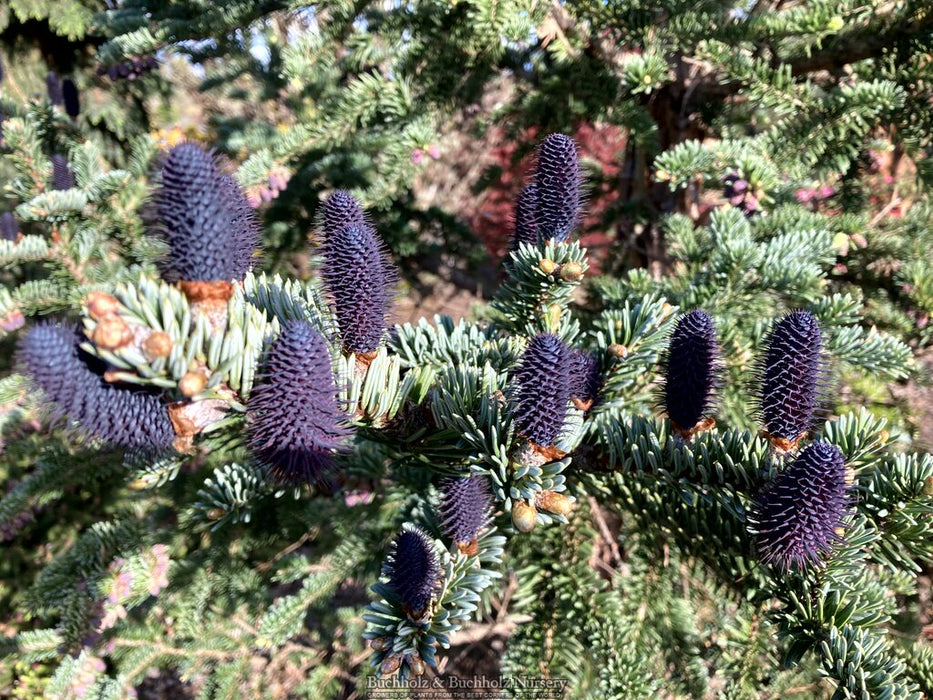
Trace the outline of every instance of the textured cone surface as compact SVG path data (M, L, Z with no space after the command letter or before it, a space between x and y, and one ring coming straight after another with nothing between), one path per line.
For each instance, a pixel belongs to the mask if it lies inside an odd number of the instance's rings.
M566 416L570 392L569 349L556 335L544 333L536 336L530 341L515 375L515 390L512 403L512 410L518 431L537 444L545 447L553 445L561 433Z
M543 240L555 239L564 242L569 236L576 225L579 216L581 201L581 179L576 146L571 138L561 134L551 134L541 143L538 153L538 162L535 175L535 183L537 196L536 211L537 232Z
M430 537L423 531L417 528L405 529L394 541L388 567L389 584L399 597L402 603L412 612L420 612L426 609L430 603L440 576L440 567L438 557Z
M329 350L323 337L306 321L294 321L286 324L269 351L262 376L250 395L247 406L249 419L248 443L257 458L268 466L274 475L283 482L294 485L311 484L327 485L334 468L334 451L342 447L350 432L339 406Z
M75 329L44 323L31 329L23 339L19 349L19 360L34 383L52 404L56 415L76 422L81 432L87 437L96 436L107 442L126 447L170 448L175 437L166 408L158 396L140 390L121 387L107 383L101 376L103 365L80 349L78 345L82 338Z
M54 190L67 190L75 187L75 179L73 173L69 167L67 159L62 154L56 154L51 157L52 169L52 185Z
M760 406L762 422L771 436L793 441L812 428L818 406L822 377L822 338L819 323L810 312L796 311L787 315L776 324L770 336L763 365L761 369L761 387Z
M597 361L589 352L574 349L570 353L570 396L585 402L596 399L601 385L600 369Z
M17 237L20 231L18 223L14 215L10 212L3 212L0 216L0 237L4 240L14 241Z
M443 486L443 493L440 510L440 520L443 531L457 543L467 543L475 539L488 521L491 504L491 495L488 478L478 475L472 475L467 477L447 479Z
M322 252L322 276L336 316L342 342L346 351L359 354L373 352L380 346L387 324L387 317L391 302L390 290L396 279L395 271L391 268L382 244L373 230L366 225L351 225L327 237Z
M710 417L714 410L715 394L719 382L718 371L718 355L715 324L712 318L704 310L692 310L679 319L671 337L665 368L664 399L665 408L670 419L684 430L690 430L704 418Z
M532 183L524 187L516 200L514 216L514 229L512 241L512 250L517 250L520 244L538 245L538 229L536 219L537 193L536 185Z
M364 213L356 199L348 192L344 190L336 190L328 197L323 206L322 221L322 229L326 239L332 236L337 235L345 229L352 226L366 226L367 224Z
M817 442L810 445L782 472L775 479L772 485L760 498L756 506L754 519L757 525L759 554L762 560L784 570L806 566L818 562L821 555L829 551L839 538L835 531L842 526L850 504L843 455L837 447L823 442Z
M259 244L259 229L248 201L235 181L219 169L215 156L195 144L183 143L169 151L162 164L160 186L154 194L155 210L159 220L162 234L169 246L169 252L161 264L162 276L169 281L220 281L241 280L252 267Z

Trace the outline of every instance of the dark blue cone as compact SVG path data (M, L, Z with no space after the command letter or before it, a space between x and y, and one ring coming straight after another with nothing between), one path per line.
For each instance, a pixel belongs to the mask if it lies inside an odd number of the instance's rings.
M566 241L577 224L581 206L581 177L576 146L570 137L560 134L553 134L544 139L539 147L535 181L537 197L535 216L537 231L542 240Z
M849 496L843 455L837 447L824 442L815 442L810 445L778 476L756 504L753 519L757 533L758 550L761 560L782 570L797 569L818 563L822 555L829 552L839 539L837 531L843 524L851 504Z
M285 325L269 351L262 374L247 402L248 422L247 436L249 446L258 459L282 482L293 485L312 484L328 486L335 467L334 453L344 446L350 431L339 405L329 350L325 340L307 321L291 321Z
M54 190L67 190L75 187L75 179L72 171L65 156L58 154L51 156L52 170L52 186Z
M813 427L824 379L822 352L822 336L819 322L810 312L796 311L787 315L775 324L767 344L764 359L758 370L760 377L760 407L761 419L772 440L793 447L798 439Z
M103 364L78 348L82 338L75 329L48 323L33 327L20 342L17 359L35 385L51 403L56 419L66 418L77 423L78 430L86 437L97 437L108 443L124 447L168 449L176 438L166 408L158 396L142 390L113 385L102 379Z
M0 236L3 240L14 241L17 239L20 229L17 221L14 215L10 212L3 212L0 216Z
M492 501L488 478L480 475L472 475L467 477L451 478L444 482L440 507L440 521L442 529L455 543L465 545L474 541L484 526L488 523Z
M327 234L322 250L322 262L321 273L336 316L344 351L360 354L375 352L381 344L387 325L387 319L392 299L391 290L398 276L390 264L384 246L372 228L366 225L354 224Z
M327 199L322 207L321 226L325 240L338 234L349 227L366 227L368 222L361 207L354 197L348 192L344 190L335 190Z
M62 84L58 75L53 71L48 71L46 78L46 82L48 98L51 104L58 106L62 105L64 100Z
M536 221L537 193L537 186L533 183L524 187L515 202L514 223L514 228L511 247L512 250L517 250L520 244L538 245L538 229Z
M215 155L192 143L183 143L170 150L162 162L159 187L154 194L154 210L159 223L159 231L169 245L168 255L160 264L162 276L169 281L190 281L207 282L241 280L252 267L260 241L259 228L249 203L238 184L228 175L220 170Z
M664 383L663 396L665 410L677 430L688 433L705 419L713 418L715 411L716 392L721 383L721 376L715 324L711 316L704 311L696 309L684 314L678 321L672 334L664 366Z
M440 579L440 568L439 559L431 538L422 529L411 527L403 530L393 543L386 568L390 587L395 591L406 610L414 617L418 617L429 607Z
M63 81L62 88L63 101L66 113L72 118L77 118L80 112L80 107L79 94L76 86L71 78L67 78Z
M570 398L586 403L596 400L601 386L601 380L599 364L595 357L587 351L575 349L570 352Z
M542 333L531 339L520 364L514 375L514 387L511 408L518 432L542 447L552 446L558 439L563 428L570 396L570 352L566 345L554 334Z

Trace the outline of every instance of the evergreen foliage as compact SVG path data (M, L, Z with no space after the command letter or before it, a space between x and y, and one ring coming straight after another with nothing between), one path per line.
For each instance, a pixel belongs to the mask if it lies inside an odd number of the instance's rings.
M54 67L81 89L81 113L41 89L47 70L4 63L2 163L8 218L0 245L0 331L21 360L0 379L0 532L6 549L0 565L0 684L39 697L131 697L155 669L171 670L204 698L352 697L375 675L403 680L450 670L464 644L504 637L497 674L567 680L573 698L780 697L807 688L816 696L919 699L933 687L933 656L924 631L925 573L933 561L933 456L916 450L904 415L866 396L920 373L913 353L933 338L920 319L933 312L932 213L921 188L930 178L929 56L932 15L920 1L873 7L847 2L731 4L574 2L233 3L38 1L0 11L4 27L37 21L55 36L87 41L94 68ZM377 230L403 255L416 246L395 228L410 217L418 159L454 110L479 102L490 80L508 75L508 99L477 126L512 117L542 134L600 120L626 130L618 199L602 224L616 239L602 277L589 276L591 252L578 239L587 176L601 177L569 134L542 138L533 180L515 202L514 236L500 287L476 318L435 317L385 328L393 275ZM229 172L214 151L149 132L148 114L167 75L185 75L197 63L213 148L231 157ZM887 148L913 162L911 206L892 214L905 190L872 205L872 154ZM308 257L277 257L303 246L315 220L322 235ZM188 282L222 282L220 295L195 295ZM253 271L260 230L263 217L264 271ZM102 108L96 89L120 83ZM830 380L857 396L820 392Z

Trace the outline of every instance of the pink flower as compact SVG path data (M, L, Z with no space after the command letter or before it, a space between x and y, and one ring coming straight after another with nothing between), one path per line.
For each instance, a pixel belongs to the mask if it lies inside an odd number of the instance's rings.
M346 493L344 497L345 503L348 507L353 507L359 505L363 505L371 503L373 501L374 495L372 491L357 491Z
M411 158L411 162L416 165L420 164L422 161L425 153L421 149L417 148L412 151Z
M428 154L432 159L437 160L441 157L441 153L440 148L435 144L431 144L427 150Z
M150 575L151 577L149 591L152 596L158 595L161 590L168 586L169 581L167 576L170 560L167 546L163 544L159 544L153 546L150 550L150 555L154 560Z
M836 192L835 188L831 186L824 186L826 185L820 187L818 193L820 198L824 199L833 196Z
M15 309L10 311L7 315L0 319L0 327L3 331L12 332L24 326L25 322L23 314L19 310Z
M847 273L847 266L841 263L837 263L833 269L835 273L839 274L843 274Z
M801 188L796 190L795 195L798 202L804 203L808 202L813 198L814 192L813 190Z
M859 248L866 248L868 244L867 239L861 233L857 233L850 236L851 241Z

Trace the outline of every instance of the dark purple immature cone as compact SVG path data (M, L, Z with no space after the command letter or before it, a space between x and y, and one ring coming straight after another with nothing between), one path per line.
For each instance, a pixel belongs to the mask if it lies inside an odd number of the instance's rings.
M183 143L172 148L163 159L157 189L154 193L153 201L159 229L169 248L167 255L160 265L162 275L167 281L185 283L189 298L209 297L215 293L232 294L231 281L241 280L253 266L260 239L258 225L248 201L237 183L221 170L216 156L193 143Z
M72 118L77 118L80 112L80 106L78 89L71 78L67 78L63 81L62 88L63 100L66 114Z
M3 212L0 216L0 236L3 240L14 241L16 240L20 232L19 225L14 215L9 212Z
M166 407L158 396L142 390L109 384L103 378L104 364L80 350L79 344L83 338L75 329L47 323L33 327L21 341L18 351L18 362L51 404L56 418L66 418L76 423L80 433L87 437L97 437L108 443L124 447L169 449L176 437Z
M420 528L407 526L393 542L386 567L390 586L411 618L417 620L424 617L428 610L439 582L441 572L438 554L430 537Z
M823 385L824 373L822 350L822 333L818 320L808 311L796 311L788 314L775 324L766 345L766 352L758 371L760 378L760 414L763 425L772 444L780 450L794 449L798 442L813 427Z
M480 475L472 475L467 477L453 478L444 481L439 515L442 529L457 545L463 554L476 555L478 550L477 539L480 532L489 520L492 501L488 478Z
M53 71L48 71L46 78L47 93L49 101L54 105L59 106L63 104L64 100L62 83L58 75Z
M552 134L544 139L538 150L538 160L535 176L536 198L535 219L537 223L537 233L544 242L553 239L560 242L565 242L578 222L581 204L581 175L575 142L569 137L561 134Z
M530 340L521 363L515 373L511 409L518 432L540 447L552 447L560 436L566 417L571 385L570 352L566 345L555 335L543 332Z
M75 180L74 175L65 156L60 154L56 154L51 157L52 169L52 185L54 190L67 190L75 187Z
M346 228L353 226L366 226L368 223L361 207L355 198L348 192L344 190L335 190L327 199L322 207L321 226L325 239L337 235Z
M532 183L525 186L516 199L514 215L514 228L511 246L512 251L519 249L520 244L537 245L538 241L538 229L536 219L537 195L537 186Z
M306 321L293 321L285 324L280 334L269 350L262 373L247 402L248 425L247 442L254 454L281 482L292 485L314 484L329 489L335 469L334 453L343 447L350 432L339 404L329 350L325 339Z
M387 318L391 302L391 290L398 276L389 261L384 245L372 228L365 223L353 223L363 214L352 198L345 200L340 201L330 208L325 204L325 240L322 249L322 276L335 313L344 351L371 359L381 343L387 326Z
M691 310L679 319L672 334L664 366L663 402L674 430L687 440L697 432L712 428L715 424L714 416L717 390L721 383L721 368L717 343L715 323L709 314L701 310Z
M794 461L778 475L768 489L759 498L752 518L757 534L758 553L762 561L784 571L801 568L818 563L822 554L828 553L840 538L839 534L851 504L843 455L836 446L823 442L815 442L806 447Z
M569 353L570 373L570 396L573 403L578 409L586 411L590 409L597 398L601 384L601 380L599 364L595 357L587 351L575 349Z

